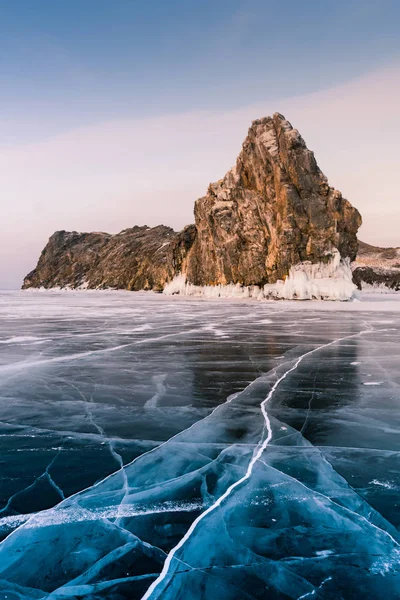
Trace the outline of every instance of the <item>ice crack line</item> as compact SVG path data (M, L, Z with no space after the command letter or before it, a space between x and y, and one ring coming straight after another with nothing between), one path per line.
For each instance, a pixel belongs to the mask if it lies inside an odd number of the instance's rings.
M0 366L0 373L12 373L21 370L21 369L39 367L45 364L67 362L77 360L91 356L114 352L120 350L138 345L147 344L174 337L195 333L199 333L200 330L196 329L184 330L181 332L176 332L155 337L136 340L132 342L102 349L86 351L69 355L55 357L29 362L24 361Z
M60 453L61 449L59 447L57 454L53 457L51 461L47 466L44 472L40 475L28 486L20 490L15 493L8 499L7 503L0 511L0 516L4 513L11 507L12 501L25 492L29 490L34 488L37 482L40 481L47 480L50 485L56 492L60 496L61 500L65 500L65 496L63 490L57 484L54 480L51 475L50 470L54 464ZM0 523L4 521L0 518ZM30 514L27 518L30 518ZM15 517L18 519L19 517Z
M85 411L91 424L98 432L101 438L108 446L111 455L118 465L120 470L116 471L121 473L123 481L122 492L123 490L123 497L118 508L116 524L119 525L120 517L119 512L122 505L129 492L129 485L122 457L115 449L112 441L106 434L103 428L95 422L93 413L89 405L93 402L93 397L92 395L89 402L84 394L77 385L71 384L78 392L84 401Z
M355 334L336 339L328 343L319 346L305 353L298 357L293 366L282 374L277 380L272 387L266 398L261 403L260 408L265 421L265 426L267 435L264 441L260 441L253 454L245 474L239 479L228 487L224 493L207 509L195 519L186 533L177 544L169 553L159 576L151 585L141 600L148 600L160 585L167 577L171 563L179 549L184 545L191 536L201 521L209 514L219 507L226 498L228 498L235 489L240 486L251 477L255 465L262 455L272 438L272 432L271 423L266 410L266 406L283 380L285 380L292 372L296 370L302 361L309 356L319 351L342 341L346 341L372 332L374 329L368 329Z
M316 594L318 590L320 590L325 584L333 579L332 576L329 576L323 580L319 586L310 592L307 593L299 597L297 600L302 600L310 596L312 596Z
M330 497L310 487L303 483L299 480L292 476L277 469L271 465L260 459L260 462L270 469L282 474L287 478L295 482L302 487L311 492L315 495L319 496L325 499L345 512L349 513L361 521L363 521L373 528L387 536L395 546L399 547L400 545L394 537L387 531L375 524L370 521L365 517L361 514L356 512L334 500ZM358 496L365 502L363 498L362 498L351 488L354 493L354 495ZM321 452L322 460L324 458Z
M227 404L231 403L238 396L254 385L257 379L244 388L244 389L229 396L225 402L215 407L206 417L195 422L188 428L176 434L167 440L163 442L133 459L130 463L126 464L121 468L125 471L126 468L131 466L136 462L148 455L154 453L161 448L174 440L184 433L187 433L199 423L212 417L213 414ZM70 496L50 510L54 510L56 508L64 507L64 502L74 502L83 494L89 490L92 490L103 484L106 481L114 477L122 469L118 469L101 480ZM8 540L19 532L21 528L29 527L31 519L35 516L31 516L13 531L7 537L0 541L0 547Z

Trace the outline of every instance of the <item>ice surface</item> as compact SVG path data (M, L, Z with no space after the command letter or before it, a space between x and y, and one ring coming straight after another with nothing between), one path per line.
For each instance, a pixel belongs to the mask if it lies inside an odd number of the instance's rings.
M0 446L2 454L0 532L0 599L121 599L148 598L196 600L287 599L397 599L400 582L399 454L400 450L399 372L400 354L398 316L400 301L381 296L348 303L312 303L225 301L110 292L0 293L0 341L27 336L44 342L38 345L21 341L0 346Z

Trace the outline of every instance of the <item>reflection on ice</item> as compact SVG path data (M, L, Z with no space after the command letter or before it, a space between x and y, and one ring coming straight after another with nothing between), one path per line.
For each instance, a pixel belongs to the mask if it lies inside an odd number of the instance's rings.
M298 311L283 304L221 304L135 295L108 295L108 303L94 295L72 294L65 303L82 302L77 314L81 322L69 323L70 341L54 342L61 321L52 324L44 355L28 354L1 357L7 374L0 387L2 397L14 401L2 403L3 445L11 461L5 472L9 495L5 495L0 520L0 598L162 599L211 600L314 598L319 599L396 598L400 584L400 519L396 507L400 487L399 460L398 328L370 314ZM131 310L152 327L131 332L123 344L120 333L131 326ZM364 386L366 374L380 386ZM116 303L116 318L109 312L109 302ZM90 304L93 315L84 319L85 307ZM25 482L13 482L18 468Z

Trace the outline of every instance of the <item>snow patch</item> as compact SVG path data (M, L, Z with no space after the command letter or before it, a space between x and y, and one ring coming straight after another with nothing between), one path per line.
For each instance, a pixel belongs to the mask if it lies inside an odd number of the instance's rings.
M316 551L315 555L321 557L328 556L329 556L335 553L334 552L333 550L322 550L320 551Z
M11 344L15 343L34 342L38 342L38 341L42 342L47 341L42 338L35 337L31 336L15 336L2 341L1 339L0 344Z
M164 242L157 250L157 252L164 248L166 246L170 245L171 242Z
M377 479L374 479L368 483L378 486L386 488L384 489L392 490L396 489L396 485L395 487L391 482L387 481L381 481Z
M400 551L396 548L394 548L391 553L391 554L382 558L378 558L371 566L370 571L374 574L378 574L384 576L393 571L398 565L400 561Z

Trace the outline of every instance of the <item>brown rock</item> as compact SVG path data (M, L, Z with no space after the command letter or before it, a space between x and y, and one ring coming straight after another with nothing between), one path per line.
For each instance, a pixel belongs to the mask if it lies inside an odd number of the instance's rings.
M27 275L24 281L23 288L36 287L69 287L106 288L136 290L152 290L162 291L165 283L171 280L176 272L180 272L182 263L195 233L194 226L189 226L179 233L174 232L171 228L162 225L152 228L146 226L130 228L115 235L104 233L83 233L59 231L53 234L41 255L36 269Z
M183 272L191 283L205 285L234 283L261 285L285 278L291 266L302 261L316 262L328 260L335 247L343 257L354 261L357 251L357 231L361 223L361 215L339 192L330 186L301 136L281 114L277 113L272 117L256 120L251 126L235 166L223 179L209 186L206 196L195 202L195 223L178 233L167 227L134 227L115 235L96 233L56 232L50 239L39 260L37 267L25 278L23 287L85 286L90 288L145 289L161 290L178 272Z
M235 167L221 180L209 186L207 195L195 203L196 238L185 265L188 280L198 285L236 283L261 285L284 278L288 273L291 265L307 260L314 262L325 260L335 246L343 257L355 258L357 251L357 231L361 223L361 216L339 192L331 188L301 136L278 112L274 116L255 121L250 128Z
M359 244L359 252L356 261L352 264L353 272L353 281L360 290L366 284L377 286L384 286L394 291L400 291L400 248L385 248L373 246L360 241Z

